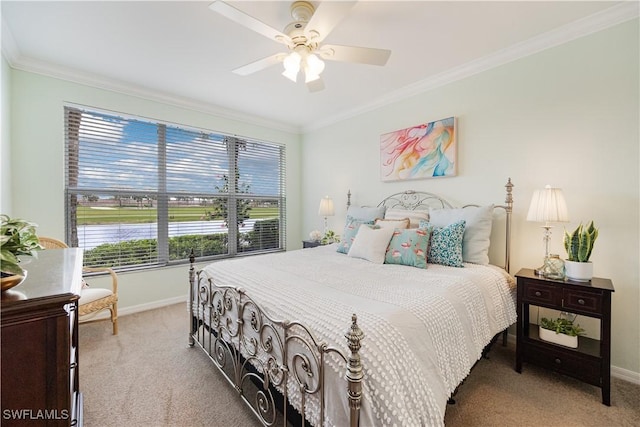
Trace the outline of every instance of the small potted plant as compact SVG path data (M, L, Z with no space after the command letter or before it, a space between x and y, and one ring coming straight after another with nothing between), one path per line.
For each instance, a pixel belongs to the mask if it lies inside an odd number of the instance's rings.
M19 256L35 256L37 250L42 249L35 231L37 225L33 223L17 218L12 219L8 215L0 215L1 220L0 243L1 241L0 250L2 292L18 284L24 279L25 273L20 264Z
M593 264L589 261L593 248L595 242L598 236L598 230L594 225L592 220L586 227L581 223L571 234L565 230L564 239L564 246L567 252L568 258L565 262L565 274L570 279L578 281L590 281L593 276Z
M332 243L336 242L340 242L340 240L339 236L335 234L336 233L332 230L327 230L321 240L321 244L323 245Z
M571 320L565 317L558 317L560 318L552 319L542 318L539 327L539 335L542 340L572 348L577 348L578 344L578 336L584 335L584 329L578 324L574 324L575 317Z

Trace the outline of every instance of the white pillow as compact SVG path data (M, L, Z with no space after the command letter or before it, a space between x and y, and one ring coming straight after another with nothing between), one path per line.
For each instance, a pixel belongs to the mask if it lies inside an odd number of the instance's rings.
M383 264L386 256L386 250L393 235L395 229L391 227L381 228L372 228L364 224L359 227L358 232L348 252L348 257L361 258L379 264Z
M470 207L458 209L431 209L429 213L431 224L438 227L443 227L461 220L466 220L466 225L463 238L463 246L462 251L463 261L466 262L484 265L489 264L489 258L488 253L490 245L490 238L494 205L478 207Z
M375 221L375 219L384 217L386 208L385 206L375 207L362 207L350 206L347 212L347 216L350 216L356 219L367 221Z
M374 224L382 228L386 228L388 227L400 229L405 229L409 228L410 220L409 218L397 219L383 219L377 218Z
M424 210L410 210L394 208L389 208L391 209L387 209L384 218L387 219L398 219L409 218L410 222L409 228L418 228L421 220L429 221L429 212Z

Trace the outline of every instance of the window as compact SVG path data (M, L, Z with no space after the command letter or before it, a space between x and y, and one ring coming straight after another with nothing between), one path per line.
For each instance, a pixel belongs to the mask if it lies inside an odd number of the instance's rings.
M65 106L67 241L70 246L84 248L85 264L126 268L163 265L187 259L192 248L197 257L230 257L243 254L283 250L285 239L285 150L281 145L205 131L187 129L181 126L113 115Z

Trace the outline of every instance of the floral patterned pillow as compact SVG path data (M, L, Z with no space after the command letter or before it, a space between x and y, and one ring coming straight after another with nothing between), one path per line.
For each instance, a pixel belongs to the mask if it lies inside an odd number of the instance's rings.
M423 268L427 268L427 254L429 242L429 238L432 231L432 226L427 226L423 228L405 229L396 228L387 249L384 263L390 264L398 264Z
M427 221L420 221L420 228L432 227L431 240L427 259L429 263L438 264L455 267L464 267L462 253L462 244L466 221L461 220L444 227L435 227Z
M341 240L337 248L337 252L345 254L348 254L350 248L357 234L359 228L361 224L373 225L375 220L368 220L358 219L348 215L346 219L346 224L342 235Z

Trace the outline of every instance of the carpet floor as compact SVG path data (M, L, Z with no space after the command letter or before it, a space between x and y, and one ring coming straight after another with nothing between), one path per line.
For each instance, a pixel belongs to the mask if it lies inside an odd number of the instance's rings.
M119 335L111 336L111 323L102 321L80 325L80 389L84 397L84 425L88 427L133 426L230 426L257 426L261 425L201 350L187 347L189 322L186 303L130 315L119 318ZM448 426L640 426L640 386L614 378L612 382L610 407L600 404L600 389L527 364L520 375L514 371L515 349L511 342L506 348L496 343L487 359L482 359L460 388L454 405L448 405L444 422Z

